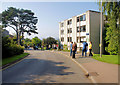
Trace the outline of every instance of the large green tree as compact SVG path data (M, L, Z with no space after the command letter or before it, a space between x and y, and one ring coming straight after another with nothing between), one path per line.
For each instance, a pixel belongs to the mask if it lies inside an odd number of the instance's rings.
M37 45L37 46L41 47L42 42L38 37L34 37L33 39L32 37L32 41L33 45Z
M48 45L56 44L57 42L58 41L54 39L56 38L51 37L47 37L49 38L46 38L45 43Z
M24 45L28 45L26 46L30 45L28 46L33 46L32 41L31 39L27 38L23 40Z
M106 50L111 54L118 54L119 45L120 41L119 42L120 32L119 34L120 26L119 28L120 20L120 1L115 0L117 1L115 2L102 2L103 14L104 12L105 17L107 17L108 23L107 22L108 26L106 28L106 35L105 40L107 45ZM99 6L101 7L101 2L99 2Z
M19 45L20 41L20 38L19 38L21 35L21 33L23 38L24 32L27 32L30 36L32 32L33 33L37 33L36 30L37 30L36 25L38 21L37 17L33 16L35 15L31 10L19 9L13 7L9 7L8 9L2 12L2 23L5 27L9 27L15 30L17 37L17 41Z

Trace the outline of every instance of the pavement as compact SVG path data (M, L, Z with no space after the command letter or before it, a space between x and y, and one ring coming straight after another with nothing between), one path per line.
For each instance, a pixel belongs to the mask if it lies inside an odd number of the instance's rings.
M59 53L65 55L69 58L70 58L75 61L78 65L79 63L79 65L83 70L89 74L89 78L90 76L91 78L92 79L94 83L118 83L119 82L118 79L118 65L114 64L111 64L98 61L90 57L81 57L81 54L80 53L76 54L76 59L72 59L69 52L58 51L54 51L54 52Z

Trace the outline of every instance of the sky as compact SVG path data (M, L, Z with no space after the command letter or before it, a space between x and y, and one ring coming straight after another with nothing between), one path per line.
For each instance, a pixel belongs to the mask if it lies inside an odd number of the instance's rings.
M41 39L49 37L55 37L53 38L58 39L59 37L59 22L72 17L73 16L75 16L83 13L89 10L99 11L99 4L98 6L97 2L3 2L2 5L2 11L6 10L9 7L21 8L25 9L32 10L32 12L34 12L36 17L38 18L37 28L38 30L38 34L33 34L30 36L26 34L25 33L25 38L30 38L30 39L36 36L37 36ZM15 34L15 31L11 28L6 28L10 33L11 34Z

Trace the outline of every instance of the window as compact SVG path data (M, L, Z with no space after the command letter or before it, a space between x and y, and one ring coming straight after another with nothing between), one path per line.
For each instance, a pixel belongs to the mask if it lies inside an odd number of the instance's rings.
M86 32L86 26L83 26L83 32Z
M80 32L80 28L78 26L77 28L77 32Z
M70 42L72 42L72 37L70 37Z
M79 22L79 17L77 17L77 22Z
M85 21L86 19L86 14L85 14L81 16L80 17L80 21Z
M73 24L72 23L72 19L71 19L67 21L67 25Z
M80 28L80 32L86 32L86 26L81 26Z
M72 42L72 37L68 37L68 42Z
M72 28L68 28L67 33L72 33Z
M77 43L81 42L80 41L80 37L77 37Z
M64 30L61 30L61 34L64 34Z
M72 18L69 22L69 24L72 24Z
M70 33L72 33L72 28L70 28Z
M80 28L80 32L82 32L83 31L83 27L81 26Z
M80 37L80 43L84 43L82 42L86 41L86 37L84 36L82 37Z
M68 19L67 24L68 26L70 24Z
M64 37L61 37L61 41L64 42Z
M86 14L84 14L83 17L83 21L87 20L86 19Z
M64 25L64 23L61 23L61 27L65 26Z
M80 16L80 21L83 21L83 16Z
M68 27L67 33L70 33L70 31Z
M69 36L68 38L68 43L69 41Z

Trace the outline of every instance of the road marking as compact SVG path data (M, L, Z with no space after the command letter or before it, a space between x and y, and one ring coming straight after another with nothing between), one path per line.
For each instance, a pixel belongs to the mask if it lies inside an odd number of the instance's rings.
M12 64L8 66L3 69L0 69L0 71L2 71L8 68L13 66L27 58L29 55L28 56L20 60L15 63Z
M79 63L73 59L69 56L59 52L56 52L63 55L67 57L77 64L80 68L82 68L83 71L87 74L88 74L88 71ZM97 83L91 75L89 78L90 80L91 78L92 83L96 84L94 85L99 85Z

